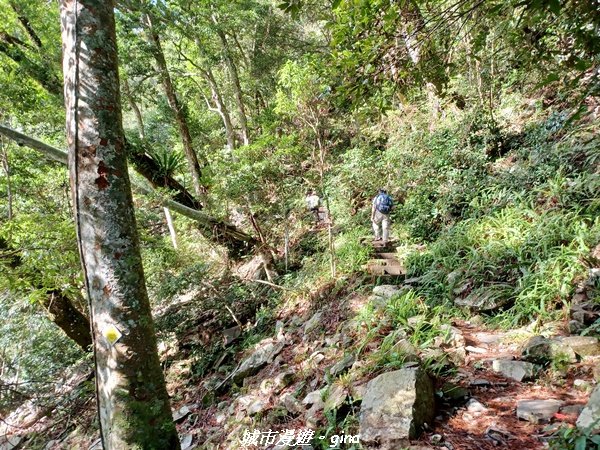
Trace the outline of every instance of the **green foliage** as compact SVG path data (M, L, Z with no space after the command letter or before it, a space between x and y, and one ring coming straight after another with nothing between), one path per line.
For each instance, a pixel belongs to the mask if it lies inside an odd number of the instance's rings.
M336 256L338 262L337 267L341 273L349 273L361 271L368 260L371 252L371 248L363 242L364 238L364 231L359 228L356 228L349 232L338 235L335 240Z
M555 450L579 450L596 449L600 448L600 435L593 434L593 426L589 429L581 430L579 428L565 425L553 434L553 438L550 442L550 449Z

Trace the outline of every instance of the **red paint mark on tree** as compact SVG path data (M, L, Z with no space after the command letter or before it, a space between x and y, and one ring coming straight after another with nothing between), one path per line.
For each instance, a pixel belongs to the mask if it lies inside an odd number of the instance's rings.
M92 145L81 148L80 154L82 158L92 158L96 156L96 149L97 149L95 145Z
M98 169L97 171L99 175L99 177L95 179L95 184L99 187L100 191L105 189L109 186L108 177L110 171L109 167L104 164L101 160L98 165Z
M115 259L119 260L122 256L122 253L120 252L115 252L114 255Z
M106 138L102 138L100 141L100 145L105 146L108 144L108 140Z

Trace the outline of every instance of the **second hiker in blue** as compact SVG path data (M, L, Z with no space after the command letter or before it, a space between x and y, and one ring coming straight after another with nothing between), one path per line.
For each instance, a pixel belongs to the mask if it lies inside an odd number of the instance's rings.
M393 207L393 201L385 189L379 189L378 194L373 198L371 212L371 219L376 242L382 240L384 245L388 243L391 223L389 215ZM380 224L382 229L380 232Z

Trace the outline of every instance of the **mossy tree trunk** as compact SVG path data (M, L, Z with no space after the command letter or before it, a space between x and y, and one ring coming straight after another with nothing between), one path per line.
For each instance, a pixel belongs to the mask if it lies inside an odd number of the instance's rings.
M179 440L172 418L168 396L158 356L154 329L144 278L126 160L125 141L122 127L113 1L91 0L61 0L61 11L65 96L70 175L81 258L89 300L95 355L97 394L102 441L105 449L180 449Z

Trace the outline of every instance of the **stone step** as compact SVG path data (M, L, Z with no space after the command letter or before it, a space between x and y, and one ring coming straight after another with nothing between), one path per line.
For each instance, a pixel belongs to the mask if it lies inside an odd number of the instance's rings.
M374 275L405 275L405 270L402 266L398 261L393 261L385 259L372 259L367 264L367 272Z
M389 252L376 252L376 259L385 259L394 261L398 261L398 254L394 252L395 253Z

